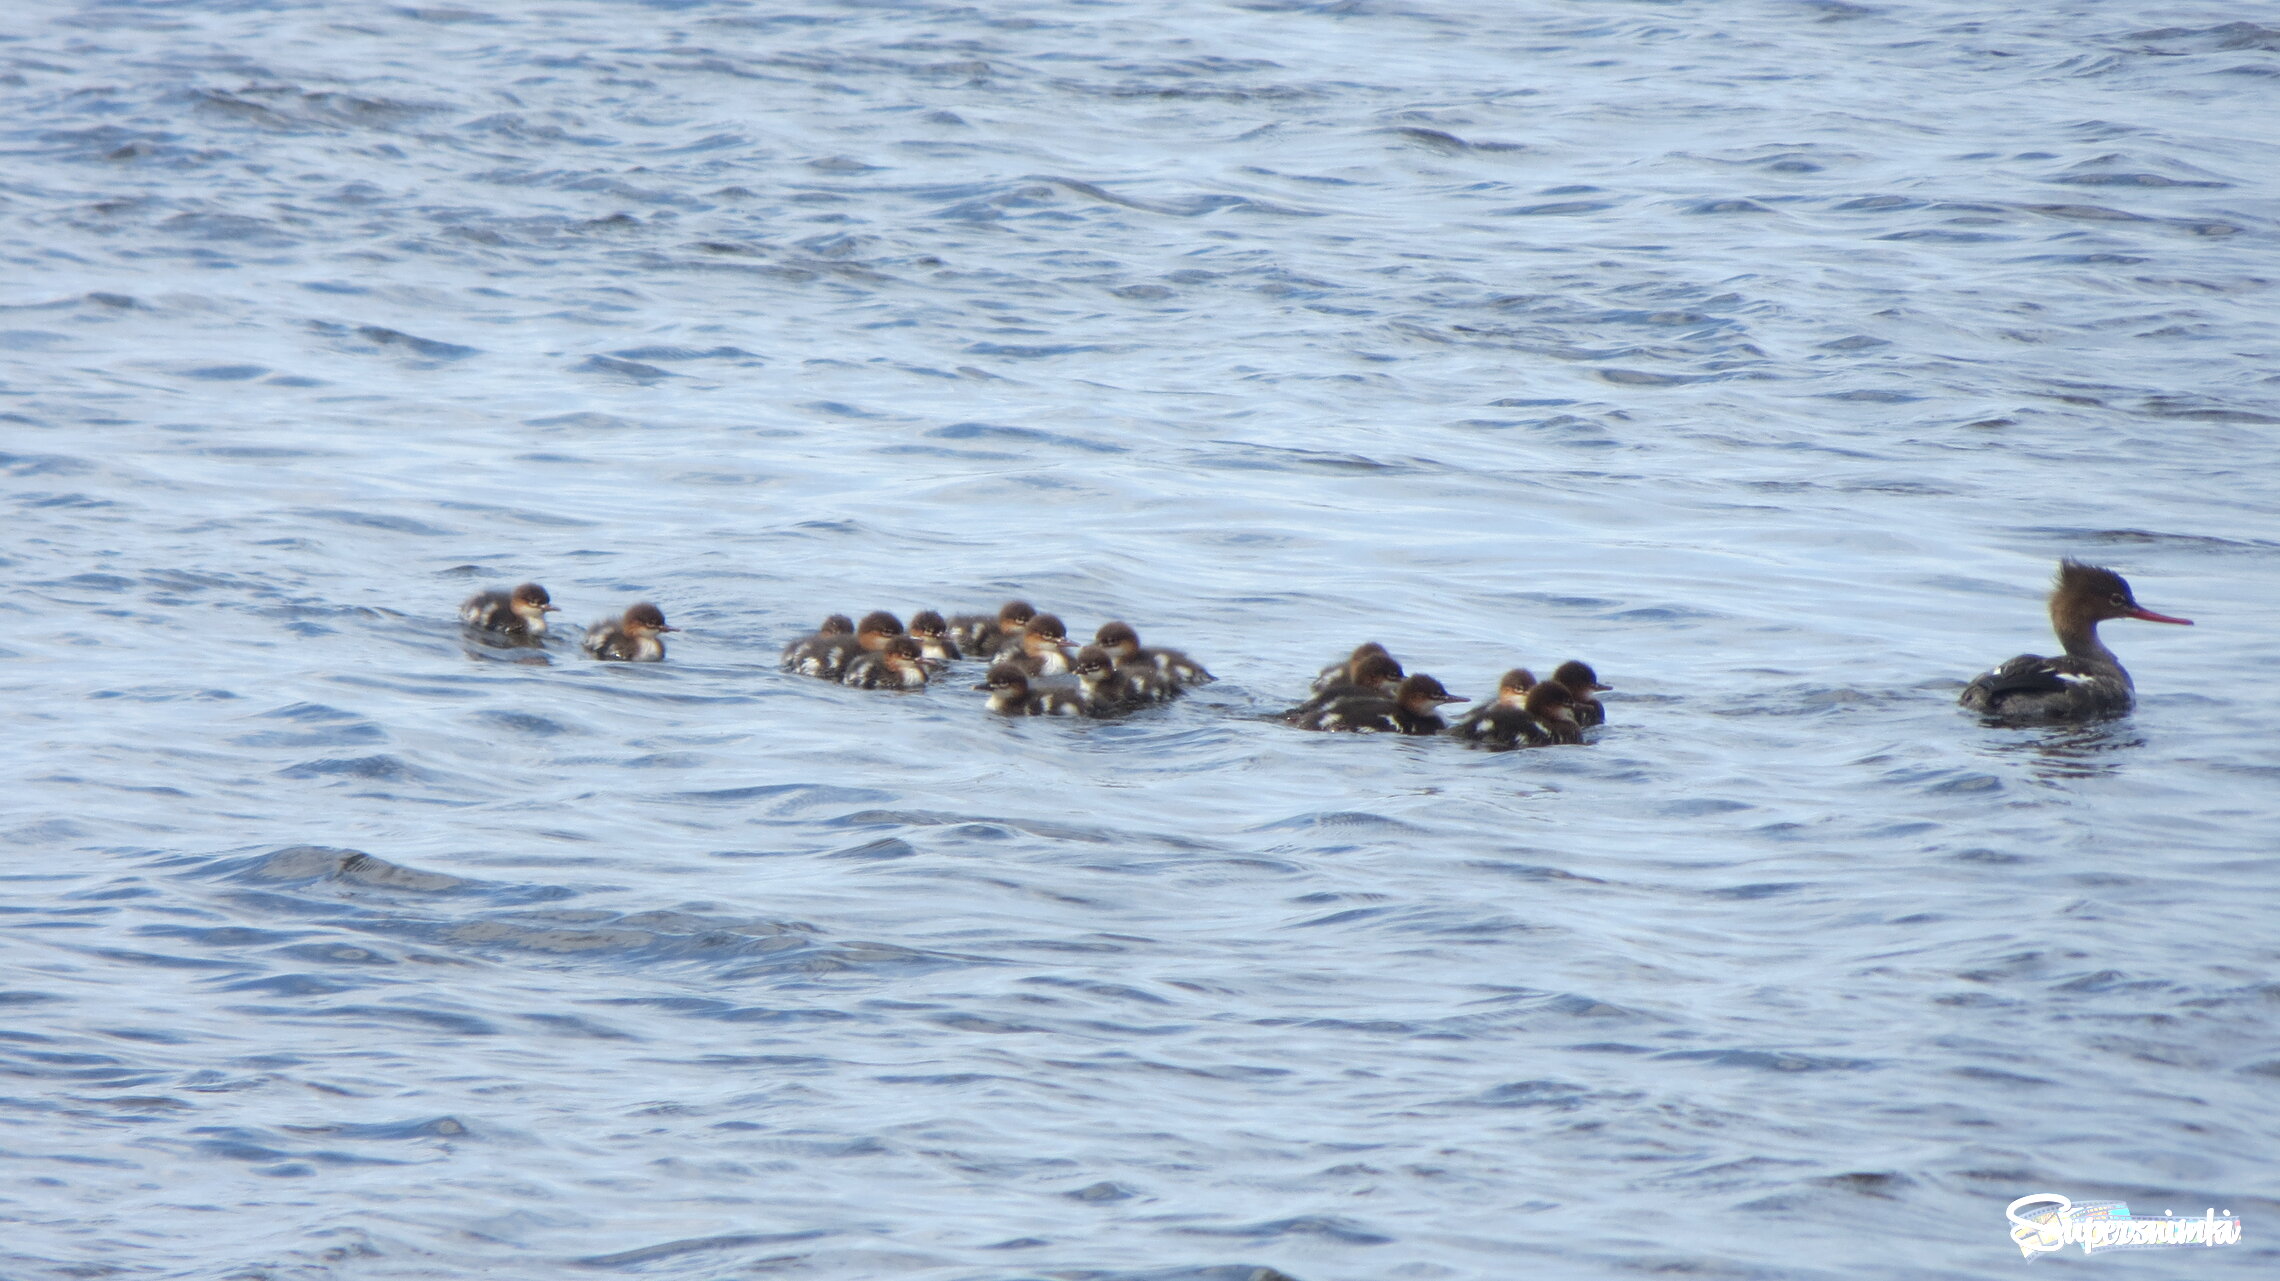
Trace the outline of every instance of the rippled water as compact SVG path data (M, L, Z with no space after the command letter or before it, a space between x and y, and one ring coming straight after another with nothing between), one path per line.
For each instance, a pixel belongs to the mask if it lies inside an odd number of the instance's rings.
M2274 1267L2280 789L2270 677L2280 653L2278 24L2223 6L1777 3L523 4L414 8L217 2L33 4L0 19L0 441L8 893L0 904L0 1271L11 1277L1271 1278L2012 1276L2002 1207L2033 1191L2248 1218L2241 1247L2081 1264L2120 1275L2267 1276ZM1224 678L1184 704L1117 723L995 723L964 679L919 695L861 694L778 673L776 650L830 611L990 608L1010 595L1190 649ZM1367 638L1476 697L1508 666L1585 656L1618 688L1596 745L1521 753L1297 733L1269 721L1317 668ZM1987 730L1952 708L1962 677L2048 638L2040 594L2065 554L2113 564L2187 629L2110 625L2143 700L2133 719L2077 732ZM582 622L649 598L686 629L657 667L468 646L452 614L469 591L530 578Z

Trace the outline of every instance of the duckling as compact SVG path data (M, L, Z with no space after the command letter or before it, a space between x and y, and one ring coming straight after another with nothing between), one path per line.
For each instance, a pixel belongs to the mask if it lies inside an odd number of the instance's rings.
M460 619L468 627L520 640L538 641L547 631L546 613L559 612L559 607L552 605L546 589L535 583L526 582L510 590L496 589L477 593L462 604Z
M845 666L849 655L840 650L854 650L855 623L844 614L832 614L826 618L814 633L790 643L782 653L781 666L803 675L835 677Z
M1085 701L1079 690L1059 685L1033 686L1027 674L1017 665L1009 662L996 664L989 670L986 680L975 688L989 691L988 710L999 715L1012 716L1078 716L1086 713Z
M1581 743L1583 727L1577 714L1578 701L1569 687L1557 681L1548 681L1531 688L1525 703L1525 710L1546 737L1542 741L1530 736L1529 745Z
M1600 683L1593 668L1588 664L1578 660L1571 660L1559 665L1550 680L1567 688L1574 698L1576 723L1586 727L1601 725L1605 722L1605 711L1601 701L1594 696L1596 692L1612 690L1612 686Z
M1315 694L1327 693L1333 686L1357 684L1358 665L1372 656L1382 657L1393 664L1392 678L1396 683L1405 675L1398 662L1394 662L1385 646L1376 642L1365 642L1355 648L1347 659L1324 668L1315 679L1312 688Z
M1136 666L1119 667L1107 650L1097 645L1088 645L1079 650L1072 661L1072 671L1086 700L1088 714L1098 718L1114 717L1147 705L1172 699L1181 692L1179 687L1151 668Z
M1526 694L1537 682L1526 668L1516 668L1505 673L1493 698L1469 710L1450 727L1449 734L1469 742L1511 746L1517 736L1525 736L1534 724L1525 709Z
M599 660L647 662L661 661L665 654L665 647L660 634L682 630L667 625L659 607L643 601L632 606L619 619L599 621L588 629L581 645L587 654Z
M1313 696L1282 714L1283 719L1294 722L1338 699L1362 695L1389 698L1393 696L1405 674L1399 662L1381 650L1373 653L1364 653L1341 667L1347 674L1326 684L1317 681L1317 692Z
M1054 614L1037 614L1025 625L1020 634L1001 645L994 656L994 662L1014 662L1030 676L1069 674L1072 654L1067 646L1066 625Z
M847 664L841 680L844 685L867 689L922 689L927 685L929 661L922 656L920 643L910 635L890 637L879 650L861 653Z
M1448 732L1472 745L1495 749L1581 743L1583 730L1576 720L1574 696L1568 687L1552 680L1531 685L1517 700L1509 699L1509 686L1500 689L1499 699L1470 713Z
M930 609L920 611L912 616L908 626L908 633L918 641L923 657L940 662L958 661L962 656L961 649L950 633L950 628L940 613Z
M1151 668L1179 686L1201 685L1212 682L1216 678L1181 651L1163 648L1142 648L1134 629L1120 620L1103 624L1096 634L1095 644L1106 650L1120 669L1135 666Z
M1303 729L1351 732L1393 732L1408 735L1428 735L1442 733L1446 725L1436 709L1442 704L1465 701L1449 693L1434 677L1420 674L1406 677L1392 697L1362 691L1337 697L1299 718L1296 723Z
M962 614L949 621L949 635L963 653L969 656L987 659L1008 639L1019 634L1037 612L1027 601L1013 600L1005 603L995 615Z

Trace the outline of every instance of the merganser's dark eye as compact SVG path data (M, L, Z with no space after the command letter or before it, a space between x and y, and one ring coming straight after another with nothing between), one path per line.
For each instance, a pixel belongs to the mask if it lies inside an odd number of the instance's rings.
M2110 596L2110 602L2118 606L2123 606L2129 604L2127 599L2123 594L2117 593Z

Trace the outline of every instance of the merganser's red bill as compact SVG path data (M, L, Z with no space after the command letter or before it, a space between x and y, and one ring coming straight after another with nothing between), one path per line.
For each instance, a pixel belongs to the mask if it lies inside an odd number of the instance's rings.
M2126 616L2139 620L2181 625L2194 625L2193 620L2159 614L2136 606L2130 610Z

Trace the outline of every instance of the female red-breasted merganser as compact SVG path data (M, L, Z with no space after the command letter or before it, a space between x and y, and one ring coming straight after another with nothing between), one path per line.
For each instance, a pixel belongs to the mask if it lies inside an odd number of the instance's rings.
M1032 686L1029 677L1019 666L1009 662L996 664L988 671L986 680L974 688L989 691L988 711L1005 716L1080 716L1086 713L1085 699L1078 689L1056 685Z
M619 619L599 621L588 629L582 643L586 653L597 659L617 661L655 662L664 658L665 647L660 634L682 630L667 625L659 607L644 601L631 607Z
M843 684L859 688L917 689L926 686L928 661L922 656L920 643L910 635L891 636L879 650L861 653L848 663L841 679Z
M559 607L552 605L547 590L535 583L523 583L510 591L497 589L480 592L463 603L460 612L461 621L469 627L519 639L538 640L547 630L546 613L559 612Z
M1517 668L1507 671L1500 680L1496 695L1463 714L1451 726L1448 732L1453 736L1468 740L1485 742L1510 741L1515 733L1524 733L1521 723L1530 720L1525 711L1526 694L1537 683L1528 668Z
M1344 664L1325 672L1328 682L1318 679L1316 686L1317 692L1300 704L1282 713L1282 719L1295 722L1339 699L1358 696L1393 698L1405 674L1401 665L1381 648L1376 652L1364 653Z
M1407 676L1393 696L1362 692L1339 696L1298 718L1296 724L1302 729L1353 732L1391 732L1409 735L1440 734L1446 726L1437 709L1442 704L1465 701L1448 693L1438 680L1426 674Z
M1001 645L994 656L995 663L1013 662L1031 676L1062 675L1070 673L1072 655L1067 646L1067 630L1061 619L1051 614L1038 614L1030 620L1018 635Z
M840 643L851 643L855 628L854 622L844 614L832 614L825 619L814 633L789 643L782 652L781 665L785 668L806 675L821 675L824 668L833 664L832 652ZM837 665L843 667L845 658L840 658Z
M1361 683L1358 674L1360 663L1374 656L1381 658L1392 664L1392 680L1397 683L1405 675L1398 662L1394 661L1385 646L1376 642L1365 642L1355 648L1347 659L1323 668L1312 685L1313 694L1320 695L1328 692L1334 687Z
M940 613L930 609L920 611L912 616L908 626L908 634L918 641L923 657L940 662L958 661L962 656L960 648L950 634L950 628Z
M966 614L950 619L949 635L967 656L989 659L1007 639L1018 635L1037 612L1028 602L1016 600L1006 602L995 615Z
M2048 606L2052 624L2065 652L2064 657L2018 656L1976 678L1961 695L1960 705L1994 719L2031 722L2075 721L2116 716L2128 712L2134 703L2134 683L2097 635L2097 624L2108 619L2127 618L2190 626L2192 620L2155 613L2138 605L2127 582L2114 571L2067 559L2062 560Z
M1136 667L1153 669L1180 687L1211 683L1215 677L1180 650L1142 647L1134 629L1120 620L1103 624L1096 634L1095 643L1106 651L1119 668Z
M1552 682L1564 686L1573 697L1575 721L1582 726L1596 726L1605 723L1605 708L1595 694L1614 688L1599 681L1593 668L1580 660L1570 660L1558 666L1551 678Z

